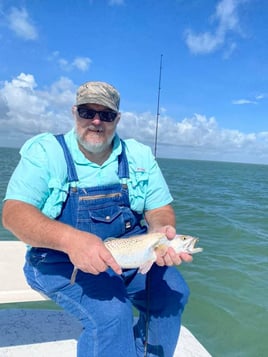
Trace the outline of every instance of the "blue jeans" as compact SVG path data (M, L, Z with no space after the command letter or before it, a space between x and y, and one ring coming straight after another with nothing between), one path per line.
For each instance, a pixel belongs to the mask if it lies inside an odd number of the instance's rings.
M24 269L26 277L32 288L42 292L79 320L84 328L78 342L77 351L77 357L144 357L144 343L146 339L146 322L148 317L149 323L147 353L148 357L158 356L173 357L174 350L178 339L181 322L181 316L189 295L189 290L179 271L174 267L160 267L154 264L150 271L146 288L146 275L139 274L136 270L126 270L121 276L117 275L110 269L96 276L79 271L74 285L70 285L70 279L73 268L72 264L63 261L56 264L40 259L35 261L34 256L28 256ZM140 312L137 323L133 328L133 306Z

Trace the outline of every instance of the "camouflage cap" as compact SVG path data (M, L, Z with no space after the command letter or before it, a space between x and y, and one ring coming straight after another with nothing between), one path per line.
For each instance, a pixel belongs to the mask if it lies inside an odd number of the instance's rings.
M76 105L88 104L89 103L93 104L97 104L105 106L117 112L119 111L120 95L118 91L111 85L105 82L86 82L78 88L77 92L76 101Z

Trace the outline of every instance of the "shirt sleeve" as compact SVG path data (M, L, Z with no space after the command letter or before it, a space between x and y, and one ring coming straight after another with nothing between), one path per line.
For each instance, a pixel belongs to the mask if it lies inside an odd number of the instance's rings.
M166 182L157 162L154 157L149 147L131 139L125 141L127 148L127 155L129 163L130 177L128 184L131 208L139 213L161 207L165 205L170 204L173 200Z
M21 158L10 179L6 193L5 200L11 199L18 200L31 204L42 211L51 218L55 218L60 212L62 203L66 198L68 190L66 179L66 166L62 150L60 146L53 135L46 133L34 137L26 142L23 146L20 151Z

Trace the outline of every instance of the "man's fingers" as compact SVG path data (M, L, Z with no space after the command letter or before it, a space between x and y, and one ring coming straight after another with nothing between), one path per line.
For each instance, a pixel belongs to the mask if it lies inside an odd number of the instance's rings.
M108 250L104 253L103 252L102 258L106 265L112 269L114 270L114 272L120 275L122 274L122 270L121 268L111 254Z
M174 249L170 248L169 247L168 252L169 256L171 260L173 263L173 265L180 265L182 261L180 255L175 252Z
M166 265L165 264L164 258L162 257L158 257L156 263L158 264L156 265L162 266Z
M192 262L193 258L190 254L186 253L181 253L180 256L181 257L183 261L188 262Z
M167 253L164 257L165 265L170 266L174 265L174 262L170 255Z

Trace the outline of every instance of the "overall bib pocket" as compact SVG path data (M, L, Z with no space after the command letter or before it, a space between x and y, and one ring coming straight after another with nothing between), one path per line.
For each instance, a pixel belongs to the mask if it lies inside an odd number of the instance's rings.
M78 217L78 224L81 229L92 233L98 235L103 239L110 237L119 237L125 234L130 230L136 225L136 218L132 212L128 207L111 205L111 206L104 207L95 209L88 209L79 210Z

